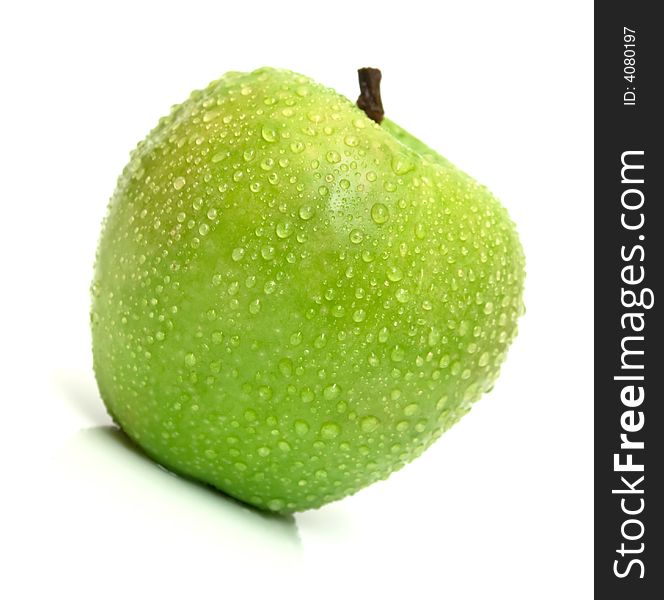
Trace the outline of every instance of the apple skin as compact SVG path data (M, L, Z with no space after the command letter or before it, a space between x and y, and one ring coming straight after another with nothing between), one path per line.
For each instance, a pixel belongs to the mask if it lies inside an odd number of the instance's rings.
M524 256L512 221L489 191L389 120L376 124L349 100L303 76L284 70L265 68L249 73L229 73L175 107L134 151L110 202L97 254L91 314L94 366L100 392L111 416L146 453L171 470L209 484L242 501L266 510L286 513L313 508L348 495L388 475L419 455L493 386L522 312Z

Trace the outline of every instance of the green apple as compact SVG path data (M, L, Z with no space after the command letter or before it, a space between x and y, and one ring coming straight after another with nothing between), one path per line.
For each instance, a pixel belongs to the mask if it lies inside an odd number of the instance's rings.
M493 386L522 312L524 256L512 221L489 191L391 121L382 119L376 82L363 71L362 110L346 98L308 78L286 70L263 68L250 73L230 72L173 109L135 149L111 199L98 250L93 285L92 327L94 366L101 395L113 419L151 457L173 471L207 483L240 500L270 511L289 512L310 509L343 497L389 475L420 454Z

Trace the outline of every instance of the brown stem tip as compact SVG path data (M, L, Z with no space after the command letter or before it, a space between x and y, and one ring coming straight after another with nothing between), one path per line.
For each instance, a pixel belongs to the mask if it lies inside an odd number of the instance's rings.
M380 92L380 83L382 75L379 69L367 67L358 69L358 76L360 88L360 95L357 100L357 106L364 111L367 116L378 124L380 124L384 117L384 110L382 104Z

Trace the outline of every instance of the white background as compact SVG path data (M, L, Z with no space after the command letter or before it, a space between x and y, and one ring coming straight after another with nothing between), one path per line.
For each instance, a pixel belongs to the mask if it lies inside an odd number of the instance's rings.
M0 318L2 506L0 512L0 595L4 598L369 598L530 599L591 598L592 589L592 3L575 1L336 2L187 2L5 2L0 10ZM305 73L355 99L357 66L381 67L386 114L492 189L503 201L518 225L527 256L527 312L495 390L418 460L390 478L340 502L287 519L266 518L208 490L168 475L125 445L109 426L92 375L88 323L89 289L96 242L107 201L130 150L176 102L228 70L248 70L264 65L281 66Z

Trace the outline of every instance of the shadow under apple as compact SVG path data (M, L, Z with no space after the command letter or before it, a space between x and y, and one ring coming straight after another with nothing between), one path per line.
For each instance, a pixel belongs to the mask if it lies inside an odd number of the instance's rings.
M68 505L64 509L70 514L73 504L79 505L76 514L96 524L109 535L125 535L139 545L142 539L147 547L153 547L155 540L186 540L186 545L196 544L196 553L205 547L216 556L229 555L236 559L245 554L248 559L264 552L267 560L288 561L298 557L302 549L294 517L265 513L241 503L206 485L183 478L168 471L147 457L121 430L114 426L100 426L82 430L70 439L52 461L50 475L55 478L52 488L63 490L60 500Z

